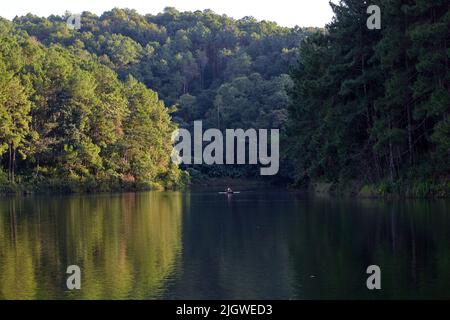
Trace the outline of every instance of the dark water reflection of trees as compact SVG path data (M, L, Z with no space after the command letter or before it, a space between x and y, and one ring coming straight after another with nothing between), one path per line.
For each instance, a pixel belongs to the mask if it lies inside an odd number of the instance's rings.
M428 201L398 200L392 201L316 198L290 193L269 191L247 192L232 197L208 192L172 193L151 192L138 194L4 198L0 200L0 299L162 299L355 299L450 298L450 213L448 201ZM82 272L82 290L66 290L66 267L73 264L80 265ZM374 264L382 268L382 291L372 292L366 288L367 267Z

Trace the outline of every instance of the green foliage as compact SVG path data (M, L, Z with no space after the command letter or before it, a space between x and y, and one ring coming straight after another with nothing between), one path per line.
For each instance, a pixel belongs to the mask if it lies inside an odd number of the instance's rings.
M82 28L78 31L66 30L65 17L53 16L47 19L43 19L30 15L14 18L17 27L25 31L47 45L58 44L84 49L101 57L102 63L109 65L115 69L124 80L129 73L160 94L161 98L169 105L178 103L181 96L187 94L198 97L208 90L217 90L220 85L235 78L257 73L267 80L289 71L289 65L298 59L298 44L310 32L299 28L283 28L274 23L246 18L238 20L216 14L210 10L191 12L179 12L173 8L169 8L158 15L139 15L135 10L121 9L114 9L98 17L88 12L83 13L81 19ZM198 109L209 109L211 105L200 105Z
M182 12L170 7L157 15L140 15L135 10L115 9L98 16L88 12L83 13L81 31L67 29L66 16L43 18L30 15L15 18L13 23L0 21L0 156L9 181L14 182L16 171L34 181L54 179L76 190L83 184L106 190L116 184L128 187L171 187L189 180L189 176L170 163L170 134L176 125L190 129L194 120L203 120L204 127L235 128L282 128L284 154L280 172L300 186L312 181L332 182L359 181L368 186L362 193L383 193L440 194L450 174L450 76L448 64L449 54L449 2L444 0L373 0L382 9L382 30L370 30L366 27L367 3L359 0L342 0L331 6L336 16L325 30L280 27L276 24L247 17L237 20L210 11ZM253 167L212 167L189 168L194 180L205 175L243 177L257 175ZM171 120L172 108L165 108L164 104L178 107Z
M173 8L166 8L162 14L144 16L131 9L114 9L98 17L88 12L83 13L81 19L82 28L77 31L67 30L66 17L52 16L47 19L38 18L32 15L14 18L16 28L27 32L38 41L48 46L61 45L72 49L82 56L95 55L100 63L115 70L124 82L130 75L159 94L166 104L179 106L173 118L181 127L190 128L195 120L204 120L204 127L238 128L242 126L257 128L283 128L287 117L288 94L287 89L291 84L288 67L299 58L299 44L313 29L287 28L265 21L260 22L249 17L238 20L216 14L210 10L190 12L180 12ZM147 165L149 158L143 157L140 164L131 168L126 163L122 165L130 170L144 174L140 167ZM146 173L149 177L158 175L158 168ZM98 99L99 95L96 91L92 98ZM96 157L86 155L88 160ZM207 171L211 168L200 168ZM133 153L132 148L127 151Z
M125 82L120 81L115 71L96 62L96 57L74 48L64 48L56 44L45 47L9 22L0 21L0 165L7 170L8 185L16 182L44 190L74 191L111 190L123 187L138 188L143 185L165 187L172 187L181 182L181 175L178 168L173 166L170 161L171 135L175 127L170 118L169 111L155 93L131 77ZM128 38L121 44L116 44L123 52L114 51L122 64L128 64L121 58L133 59L133 53L127 49ZM3 172L1 184L5 184ZM31 26L32 22L28 20L27 25ZM20 180L15 176L20 173ZM36 27L35 31L42 30Z
M295 174L297 182L322 179L332 182L338 182L354 179L378 186L376 192L370 188L363 189L362 193L408 193L405 186L413 186L410 193L418 195L426 195L440 193L431 186L440 185L439 180L448 180L450 172L450 136L449 123L450 105L449 30L450 26L448 1L406 0L379 0L372 3L380 6L383 16L382 30L368 30L367 25L366 3L356 0L342 0L337 4L332 4L335 16L325 32L314 35L303 42L300 52L301 59L291 73L295 85L291 91L292 103L289 108L288 136L286 142L289 156L295 167Z

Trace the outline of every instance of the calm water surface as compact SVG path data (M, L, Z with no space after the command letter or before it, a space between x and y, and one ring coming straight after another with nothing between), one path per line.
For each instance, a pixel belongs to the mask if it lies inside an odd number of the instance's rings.
M292 193L269 191L259 191L230 196L209 192L154 192L134 194L0 198L0 299L309 299L450 298L450 203L446 201L398 201L350 200L311 197ZM382 291L371 292L366 289L366 268L373 264L380 265L382 272ZM77 264L82 269L82 290L66 290L66 267Z

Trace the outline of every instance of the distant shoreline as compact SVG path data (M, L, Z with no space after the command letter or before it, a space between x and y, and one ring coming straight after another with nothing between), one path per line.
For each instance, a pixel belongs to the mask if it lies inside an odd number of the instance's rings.
M6 183L0 184L0 196L56 195L73 194L99 194L156 191L188 190L195 191L211 190L219 191L229 187L235 190L243 191L252 190L275 189L290 191L297 191L314 195L322 195L333 197L343 197L352 199L450 199L450 181L445 180L439 181L422 181L396 182L392 184L385 182L367 184L357 181L350 181L339 183L331 183L315 181L303 187L274 184L267 180L255 178L238 178L222 177L220 178L206 178L183 186L171 187L166 187L156 184L152 185L126 184L106 184L99 181L96 185L79 183L77 184L60 182L56 184L46 183L41 185L19 184L12 184Z

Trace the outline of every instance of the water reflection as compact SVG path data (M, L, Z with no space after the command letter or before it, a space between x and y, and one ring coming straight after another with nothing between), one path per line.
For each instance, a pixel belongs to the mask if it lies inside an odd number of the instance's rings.
M191 194L189 205L185 207L185 214L183 226L183 275L167 292L166 297L180 299L398 299L412 298L417 299L450 298L450 210L447 201L408 201L346 200L323 198L312 198L284 192L263 192L244 194L230 198L211 194ZM382 272L382 290L374 292L367 289L366 284L367 277L366 270L371 264L380 265Z
M371 201L312 198L303 195L269 191L244 193L233 196L219 195L213 192L185 193L159 193L155 192L135 194L20 198L0 199L0 299L316 299L413 299L450 298L450 214L448 201ZM366 289L366 268L374 263L382 269L382 290L376 293ZM65 286L67 265L79 265L82 270L82 290L68 291Z
M296 272L296 277L294 294L295 298L322 299L371 299L375 298L392 299L417 299L450 298L450 214L447 201L377 201L373 200L353 201L339 201L328 199L309 203L303 215L298 215L293 228L298 229L296 240L292 242L293 267ZM367 267L372 264L379 265L382 271L382 290L373 292L367 290L365 283L368 276L365 273ZM308 279L307 274L317 274L316 278Z
M159 193L62 197L12 198L0 201L0 299L122 299L126 298L141 299L159 298L164 290L164 284L180 263L181 243L181 195L176 193L165 194ZM82 290L68 291L65 287L67 265L79 265L82 270Z

